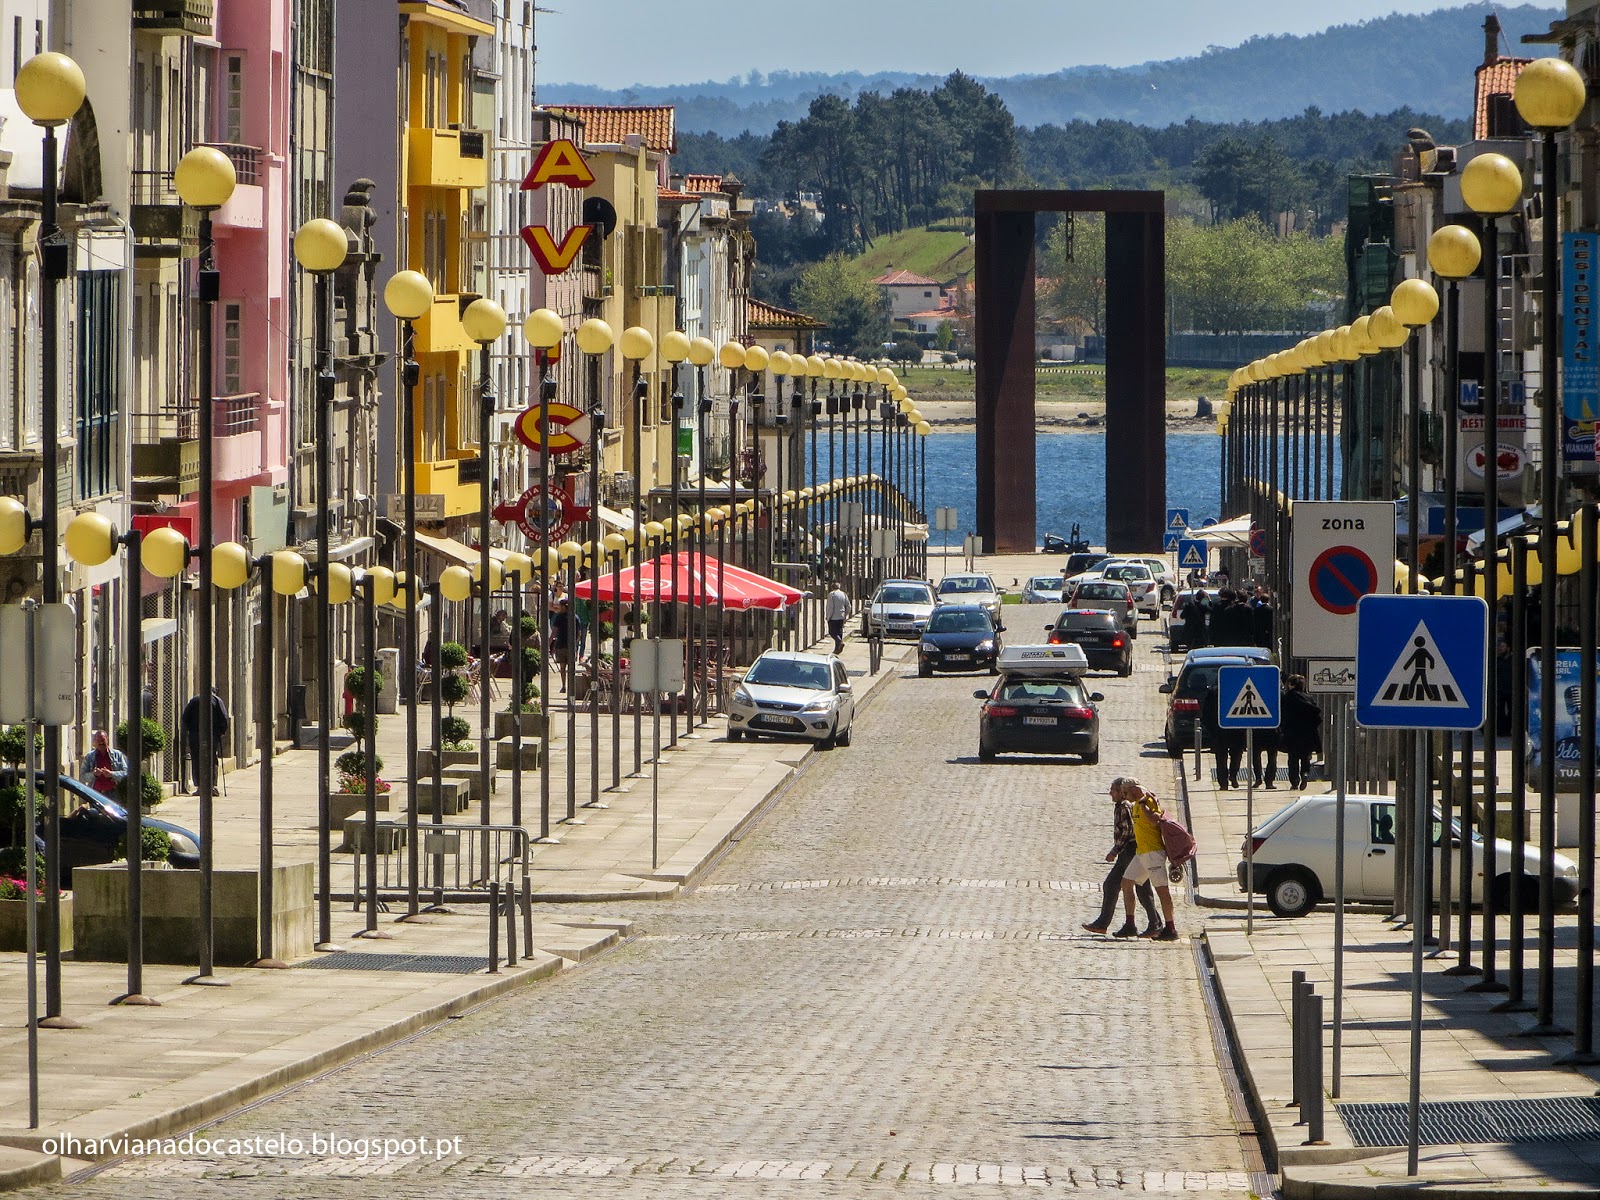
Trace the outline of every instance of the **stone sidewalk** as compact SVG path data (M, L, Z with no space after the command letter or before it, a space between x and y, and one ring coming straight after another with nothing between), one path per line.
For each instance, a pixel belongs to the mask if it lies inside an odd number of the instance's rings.
M64 1013L82 1027L40 1031L41 1127L27 1129L26 1022L7 1021L0 1034L0 1190L56 1178L74 1166L49 1140L64 1134L113 1141L83 1157L114 1158L117 1139L163 1136L189 1130L271 1092L414 1034L514 988L552 975L612 946L631 932L627 920L534 913L531 956L488 974L486 906L467 904L405 922L380 917L387 940L361 940L362 916L342 901L334 905L334 936L343 951L293 961L287 970L221 969L227 987L184 987L190 968L146 965L144 988L161 1007L119 1007L109 1003L125 990L125 964L66 961L63 965ZM555 823L556 842L534 848L536 899L596 901L670 897L700 874L781 791L812 748L766 741L729 744L719 717L661 755L659 867L650 865L651 779L623 779L611 790L611 716L601 714L601 807L589 808L588 714L580 711L575 763L579 824ZM315 749L290 750L274 758L274 851L279 863L314 861L316 844ZM217 866L253 867L258 860L259 776L255 767L229 773L214 818ZM843 657L865 704L907 646L891 646L878 675L868 672L868 646L853 637ZM24 955L0 954L0 1007L18 1016L26 1011ZM551 764L553 818L565 815L568 743L559 731ZM391 765L404 762L404 716L380 721L379 751ZM523 822L538 834L539 773L523 772ZM175 797L160 808L161 817L192 828L198 824L195 797ZM509 821L511 773L505 769L490 800L493 821ZM348 890L351 856L334 855L333 892ZM624 715L621 774L633 766L632 717ZM397 811L380 816L403 820L404 772L390 769ZM469 826L480 818L477 803L450 823ZM651 770L649 720L644 729L644 772ZM558 694L551 715L564 717Z
M1286 1197L1364 1197L1397 1191L1425 1193L1432 1197L1570 1195L1600 1197L1600 1141L1423 1145L1418 1178L1407 1178L1405 1149L1358 1146L1338 1114L1339 1103L1407 1103L1408 1087L1411 948L1408 932L1395 930L1378 907L1350 906L1345 917L1342 1071L1338 1089L1325 1105L1325 1146L1306 1146L1308 1135L1291 1105L1290 975L1300 968L1325 998L1324 1079L1331 1091L1333 916L1330 904L1299 920L1279 920L1257 899L1254 934L1247 934L1245 906L1234 876L1247 826L1245 791L1217 791L1207 755L1203 779L1194 779L1194 754L1188 753L1179 772L1198 846L1196 899L1206 909L1206 943L1245 1085L1281 1168ZM1504 996L1467 993L1475 979L1444 976L1454 953L1430 957L1424 972L1423 1102L1595 1096L1600 1069L1558 1067L1556 1059L1570 1050L1570 1040L1521 1037L1533 1016L1489 1011ZM1555 1013L1570 1022L1575 917L1559 916ZM1297 796L1281 780L1276 790L1254 789L1256 825ZM1527 996L1535 994L1535 920L1528 920ZM1506 922L1500 919L1499 963L1504 978ZM1326 782L1314 782L1308 792L1329 790Z

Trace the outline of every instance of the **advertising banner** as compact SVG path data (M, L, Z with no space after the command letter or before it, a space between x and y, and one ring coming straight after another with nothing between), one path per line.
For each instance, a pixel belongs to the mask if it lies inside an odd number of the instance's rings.
M1554 715L1556 755L1555 778L1557 792L1577 792L1581 762L1578 720L1580 693L1580 652L1572 647L1556 650L1556 710ZM1527 760L1530 772L1539 767L1543 716L1540 704L1541 666L1537 650L1529 652L1527 675L1529 708Z
M1563 457L1569 461L1594 461L1596 457L1595 422L1600 412L1600 352L1594 324L1597 256L1600 252L1600 233L1581 231L1562 234L1563 253L1561 335L1563 411Z

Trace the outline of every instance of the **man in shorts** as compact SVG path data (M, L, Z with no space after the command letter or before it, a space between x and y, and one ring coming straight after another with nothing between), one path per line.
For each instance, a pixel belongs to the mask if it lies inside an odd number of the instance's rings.
M1158 799L1134 780L1123 781L1128 795L1133 796L1133 817L1135 853L1124 874L1122 884L1125 905L1131 909L1136 887L1147 882L1155 888L1166 923L1159 930L1140 935L1162 941L1179 941L1169 883L1168 862L1157 821L1164 815Z

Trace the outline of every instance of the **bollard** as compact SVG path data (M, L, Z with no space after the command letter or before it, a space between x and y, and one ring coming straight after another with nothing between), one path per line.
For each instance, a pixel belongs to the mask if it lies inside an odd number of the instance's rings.
M1197 782L1201 780L1203 768L1203 732L1201 720L1197 717L1194 726L1194 749L1195 755L1194 778Z
M1291 1098L1289 1102L1291 1106L1301 1104L1301 1073L1303 1016L1302 1011L1302 994L1306 987L1306 973L1302 970L1294 970L1291 977Z
M499 948L498 944L499 926L498 920L499 910L499 881L490 881L489 920L489 974L499 974Z
M876 675L881 667L883 647L882 636L874 635L868 637L869 655L869 674Z
M505 910L507 957L507 967L513 967L517 965L516 913L517 907L516 898L509 880L508 879L505 894Z
M531 960L534 952L532 921L531 880L528 876L524 875L522 879L521 895L524 935L524 957Z
M1302 1010L1306 1031L1306 1062L1301 1110L1307 1129L1306 1145L1327 1145L1324 1135L1324 1093L1322 1039L1324 998L1308 987Z

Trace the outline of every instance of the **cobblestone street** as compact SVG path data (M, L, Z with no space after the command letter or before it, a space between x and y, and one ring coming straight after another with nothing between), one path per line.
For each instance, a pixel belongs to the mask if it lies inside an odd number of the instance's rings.
M1173 945L1091 938L1078 928L1095 910L1110 825L1106 786L1116 774L1137 774L1162 795L1171 794L1171 760L1144 745L1159 732L1159 633L1145 622L1133 678L1091 677L1102 693L1102 763L1016 758L978 765L974 692L988 677L898 678L863 711L852 746L821 756L693 893L677 901L604 908L636 920L639 936L613 953L261 1104L202 1132L209 1138L298 1137L307 1145L301 1156L130 1158L38 1196L390 1196L410 1194L569 1197L948 1195L952 1190L1031 1185L1148 1193L1247 1193L1249 1181L1188 939ZM309 1150L312 1136L460 1138L444 1157L406 1153L387 1161ZM1040 640L1049 608L1006 609L1011 642ZM1180 900L1179 929L1195 928Z

